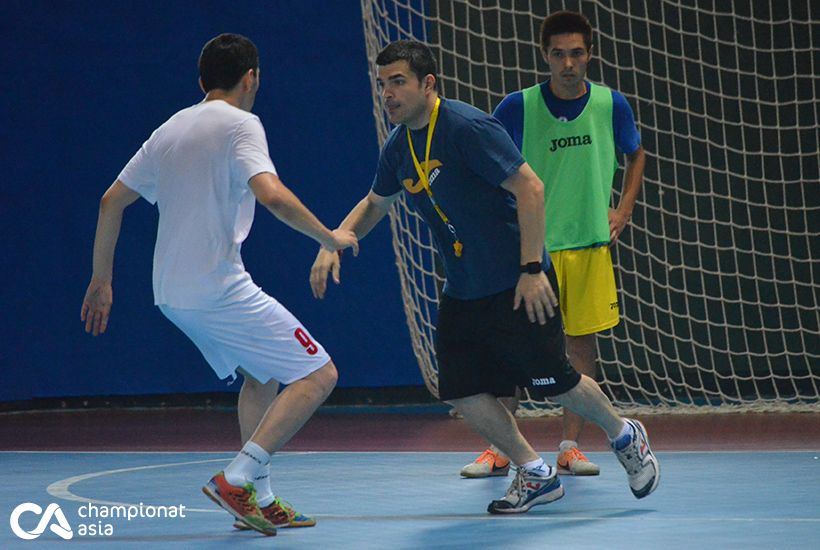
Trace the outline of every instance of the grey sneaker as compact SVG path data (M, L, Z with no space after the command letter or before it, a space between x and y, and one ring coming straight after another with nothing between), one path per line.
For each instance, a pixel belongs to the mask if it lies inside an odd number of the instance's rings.
M487 511L492 514L526 513L530 508L536 505L549 503L564 497L564 489L555 470L551 468L550 476L546 477L535 475L530 475L522 468L518 468L515 476L505 496L501 499L492 501L488 507Z
M633 429L633 440L623 448L619 450L612 446L614 452L628 474L630 488L634 496L639 499L647 496L657 488L660 476L659 464L650 447L646 431L641 422L630 419L624 419Z

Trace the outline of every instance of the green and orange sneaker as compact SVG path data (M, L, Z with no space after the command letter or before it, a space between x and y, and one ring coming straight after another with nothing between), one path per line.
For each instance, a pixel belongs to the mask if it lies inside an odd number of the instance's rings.
M492 448L488 448L473 462L463 467L460 472L460 475L466 478L482 478L496 476L507 476L510 468L510 460L496 452Z
M287 502L275 497L273 502L269 505L260 509L264 517L277 528L311 527L316 525L316 520L312 517L302 514L297 511ZM234 523L234 528L241 530L247 530L249 527L240 521Z
M256 490L252 483L247 483L243 486L233 486L225 480L224 472L219 471L202 489L203 493L249 528L269 536L276 536L276 528L262 513L256 502Z

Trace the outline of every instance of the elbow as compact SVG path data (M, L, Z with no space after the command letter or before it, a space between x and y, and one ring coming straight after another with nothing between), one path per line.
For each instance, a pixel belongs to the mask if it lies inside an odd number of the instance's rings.
M531 178L526 189L527 189L527 193L535 203L539 204L543 204L544 200L544 185L540 178L536 176Z
M275 214L281 211L285 203L283 195L276 189L269 189L261 196L257 196L257 200L270 211Z

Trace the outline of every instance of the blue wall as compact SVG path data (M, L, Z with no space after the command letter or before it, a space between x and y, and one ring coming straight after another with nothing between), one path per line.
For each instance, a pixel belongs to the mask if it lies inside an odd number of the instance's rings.
M25 2L4 0L0 5L0 27L5 38L2 60L3 87L0 189L0 229L3 241L0 343L0 401L62 396L227 391L190 342L152 306L151 261L157 218L156 209L141 199L126 211L115 263L113 312L107 334L95 339L83 333L79 318L80 304L90 275L91 253L99 197L151 131L177 110L201 100L195 64L202 44L220 32L237 32L251 37L260 49L262 87L254 110L266 126L271 155L282 178L323 221L334 226L369 188L378 153L358 2L279 1L77 2ZM244 261L257 283L287 306L329 350L340 370L340 387L414 385L423 383L411 351L386 220L363 243L359 259L345 255L341 288L332 288L323 302L312 299L307 276L317 248L312 241L290 230L258 207L255 225L243 249Z

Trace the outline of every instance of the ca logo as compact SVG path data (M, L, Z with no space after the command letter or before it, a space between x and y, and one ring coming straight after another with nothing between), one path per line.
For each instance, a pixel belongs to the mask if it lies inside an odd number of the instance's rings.
M46 508L45 514L39 505L27 502L19 505L13 510L10 519L10 526L15 535L24 540L32 540L37 538L43 533L53 517L56 519L56 524L50 525L51 531L62 538L66 540L73 538L73 531L64 514L57 503L52 503ZM38 515L42 514L42 517L33 531L26 531L21 528L19 524L19 517L26 512L30 512Z

